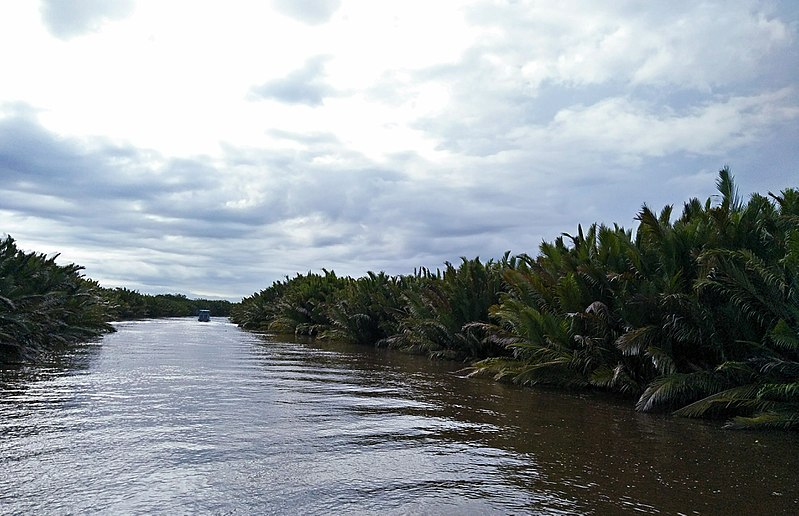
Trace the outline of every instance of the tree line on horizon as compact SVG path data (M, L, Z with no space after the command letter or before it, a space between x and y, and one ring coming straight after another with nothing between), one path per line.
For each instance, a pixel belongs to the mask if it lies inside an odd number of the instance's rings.
M149 295L123 288L105 288L82 275L83 267L74 264L60 265L56 263L58 255L50 256L40 253L20 250L11 235L0 239L0 363L36 362L51 353L57 353L70 345L91 340L114 330L111 321L196 315L200 309L210 309L213 316L228 316L232 303L224 300L190 299L180 294Z
M137 291L118 287L116 288L103 288L100 293L108 301L112 308L111 313L114 320L128 320L152 318L177 317L194 316L202 309L210 310L211 316L222 317L228 317L233 303L227 300L191 299L182 294L142 294Z
M310 272L278 281L232 306L231 319L244 329L380 346L466 362L474 373L520 384L604 390L630 398L638 411L725 419L727 427L799 429L799 189L789 188L776 195L753 194L745 203L739 196L729 169L724 167L717 176L718 195L703 202L695 198L685 203L678 217L670 205L657 213L644 205L636 216L637 230L594 224L540 245L538 256L507 254L499 260L462 259L457 265L447 262L442 270L418 269L411 274L394 276L371 272L361 278L339 277L332 271Z

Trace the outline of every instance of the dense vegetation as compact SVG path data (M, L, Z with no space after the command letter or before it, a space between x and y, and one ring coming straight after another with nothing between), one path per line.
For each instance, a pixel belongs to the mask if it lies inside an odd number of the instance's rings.
M637 231L595 224L541 245L539 255L504 256L499 262L462 259L458 266L447 264L443 272L423 270L402 277L371 273L359 279L337 277L333 272L298 274L244 299L230 315L243 328L379 345L472 362L474 374L486 374L522 384L601 389L631 397L640 411L670 411L687 417L722 417L733 427L799 428L799 190L789 189L769 197L755 194L745 203L739 198L729 169L720 170L715 198L688 201L677 218L669 205L658 214L645 205L637 216Z
M225 300L191 299L181 294L162 294L154 295L144 294L124 288L117 288L113 289L103 288L101 294L111 307L110 313L113 320L126 320L150 318L179 317L196 315L202 309L209 309L213 316L228 316L232 303Z
M189 299L180 294L158 295L147 295L121 288L113 289L102 288L95 281L85 278L80 272L83 268L74 264L63 266L56 264L57 255L48 257L44 254L20 251L12 237L8 236L0 241L0 363L34 361L67 345L91 339L115 329L108 322L115 320L196 315L199 309L210 309L213 316L227 316L231 305L228 301Z
M30 253L19 250L11 237L5 237L0 243L0 362L33 360L64 345L87 340L114 329L109 325L109 306L107 300L102 297L97 283L80 275L81 267L73 264L62 266L55 264L56 256L49 257L38 253Z

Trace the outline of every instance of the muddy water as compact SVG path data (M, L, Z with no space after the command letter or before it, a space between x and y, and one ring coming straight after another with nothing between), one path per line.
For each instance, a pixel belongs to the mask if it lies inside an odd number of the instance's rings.
M114 513L119 514L620 514L632 512L674 514L799 514L799 436L794 434L729 432L709 423L636 414L625 404L591 396L522 389L452 374L456 366L398 354L332 344L293 343L246 333L220 318L202 324L191 318L120 323L117 332L48 366L0 371L0 514Z

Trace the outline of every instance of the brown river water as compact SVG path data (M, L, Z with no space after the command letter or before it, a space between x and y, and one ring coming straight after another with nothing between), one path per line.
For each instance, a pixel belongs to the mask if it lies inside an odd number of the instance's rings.
M455 374L459 366L386 351L328 343L297 343L243 332L223 318L205 324L190 318L118 323L118 332L86 345L50 365L0 370L0 514L727 514L799 514L799 434L725 431L716 423L634 413L629 403L598 396L521 388Z

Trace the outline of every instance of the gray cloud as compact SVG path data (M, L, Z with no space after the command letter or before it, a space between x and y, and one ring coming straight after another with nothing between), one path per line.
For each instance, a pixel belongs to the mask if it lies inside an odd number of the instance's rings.
M137 161L137 150L129 148L101 146L91 151L82 148L75 142L59 138L46 130L28 113L0 119L0 171L7 187L12 186L22 191L33 191L42 195L63 196L80 201L105 196L122 196L135 195L135 189L131 189L124 165ZM111 173L110 162L116 163L114 171L116 178L113 183L104 180L104 176ZM142 194L149 192L147 188Z
M40 8L42 19L49 31L55 36L62 39L68 39L89 32L96 31L105 22L124 18L133 12L134 4L132 0L116 0L112 1L102 0L41 0Z
M685 176L674 176L673 160L649 159L643 167L621 167L598 155L587 163L582 156L550 163L521 153L515 160L491 163L493 158L480 158L453 172L408 152L378 166L344 149L332 135L309 135L305 142L348 157L342 163L362 162L363 166L312 163L313 151L251 149L228 146L223 158L211 164L202 158L162 159L150 152L95 142L91 147L76 140L60 138L41 126L33 113L20 112L0 120L0 209L7 231L26 247L46 252L62 252L62 260L85 264L88 275L107 285L120 285L148 292L178 291L200 295L216 295L237 299L293 272L332 268L340 274L361 275L370 269L405 274L420 266L435 268L462 257L498 258L505 251L535 253L540 241L596 221L630 223L642 202L658 206L712 193L714 170L721 165L716 157L684 159ZM281 137L302 142L302 135L279 133ZM425 176L410 176L405 169L426 170ZM702 183L695 180L697 169L705 171ZM744 185L752 172L738 172Z
M330 146L336 146L341 143L338 138L333 134L329 133L299 133L277 129L273 129L266 132L271 136L282 139L298 142L307 145L312 145L317 148L322 145L325 148L330 148Z
M341 0L272 0L272 5L283 14L308 24L314 25L322 23L328 20L337 11L341 4Z
M324 65L329 58L325 56L318 56L307 60L303 67L293 72L281 79L274 80L252 88L251 92L253 96L257 98L274 99L286 103L295 104L320 105L326 97L332 96L337 94L336 90L323 81Z
M152 169L153 155L122 147L100 145L89 149L77 141L59 138L42 127L32 115L17 115L0 120L0 167L4 202L0 210L13 214L6 229L25 245L62 252L65 259L86 265L88 274L110 284L121 284L149 291L176 290L197 292L198 281L211 291L235 298L291 272L335 266L340 273L358 275L374 268L404 273L417 266L438 266L446 259L477 252L485 256L495 249L474 241L499 245L496 235L509 222L493 201L481 205L482 193L439 182L433 177L420 183L394 167L309 166L307 156L230 148L221 166L210 166L199 159L165 160ZM405 154L398 163L407 164L421 158ZM245 192L253 202L236 203ZM313 138L333 143L331 138L319 136Z

